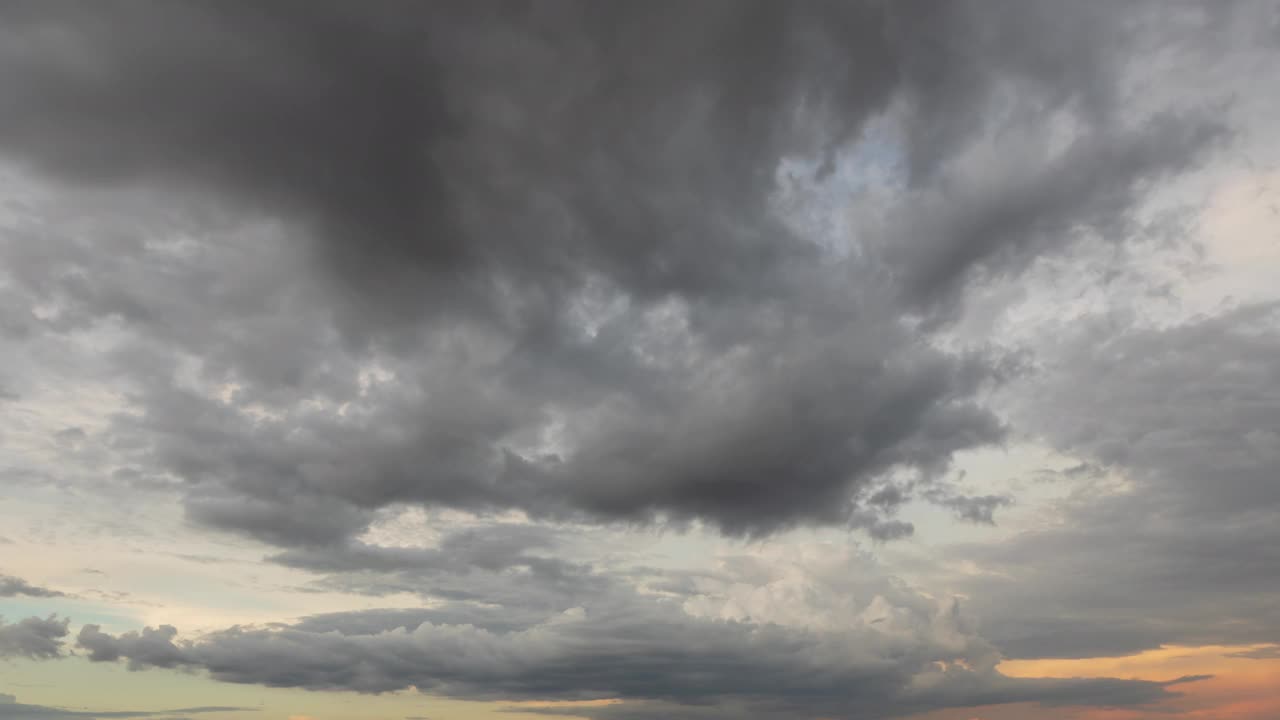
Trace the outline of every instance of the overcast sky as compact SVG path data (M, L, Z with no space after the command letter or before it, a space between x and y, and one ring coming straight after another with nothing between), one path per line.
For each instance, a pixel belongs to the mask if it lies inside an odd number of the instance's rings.
M0 0L0 720L517 720L880 720L1274 720L1280 713L1280 2L1213 1L465 2L278 0Z

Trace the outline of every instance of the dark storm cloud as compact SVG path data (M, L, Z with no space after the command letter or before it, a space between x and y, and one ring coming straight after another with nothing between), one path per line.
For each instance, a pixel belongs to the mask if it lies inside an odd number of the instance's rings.
M236 201L298 215L327 233L360 234L376 258L379 248L413 243L426 259L451 260L459 250L444 198L445 181L431 159L451 124L441 93L442 80L422 41L429 24L439 23L401 2L374 2L365 13L337 3L147 2L126 2L105 12L89 3L5 3L4 82L13 83L1 102L0 140L22 159L62 177L88 183L179 183L230 195Z
M12 576L0 574L0 597L8 597L21 596L45 598L60 597L65 593L33 585L22 579Z
M1063 337L1044 376L1030 386L1019 414L1021 427L1040 431L1061 451L1080 458L1094 468L1077 479L1090 494L1065 507L1062 524L1027 532L995 546L965 545L954 553L989 571L962 582L974 593L973 611L983 618L983 633L1009 655L1023 657L1081 657L1124 654L1168 644L1249 644L1280 641L1280 610L1273 601L1280 591L1280 487L1280 307L1256 304L1160 329L1134 327L1107 317L1085 324ZM1124 477L1128 485L1116 486L1108 474Z
M0 617L0 658L52 659L60 657L64 638L68 635L68 620L51 615L46 618L30 617L11 623L6 623Z
M1016 271L1080 233L1117 234L1149 185L1194 163L1219 131L1191 106L1127 117L1114 102L1132 48L1179 47L1208 11L1087 3L651 3L641 6L562 2L526 4L139 2L8 2L0 11L0 152L25 175L55 184L61 202L21 213L5 246L6 332L35 345L67 333L121 323L103 369L74 368L127 390L132 409L83 445L115 454L115 476L136 486L180 488L190 519L294 550L349 546L385 505L413 503L486 511L519 508L536 517L638 523L704 521L732 534L760 534L800 524L853 525L884 539L911 533L891 503L868 504L891 472L938 478L955 452L1000 440L1006 430L976 398L1010 371L1001 357L940 351L907 322L950 318L970 281ZM904 161L887 229L861 226L852 238L802 238L774 204L780 160L813 159L806 186L837 178L842 149L857 141ZM974 151L1004 132L1022 139L1015 161L976 172ZM1066 150L1054 150L1053 119L1075 128ZM985 522L994 501L955 510ZM877 121L902 131L884 138L863 132ZM858 246L844 256L821 249L828 240Z
M774 244L726 233L721 213L752 213L799 103L811 102L834 127L816 126L839 140L885 99L895 74L871 61L889 57L882 31L890 19L877 6L814 6L800 10L718 3L688 9L671 3L627 9L563 3L516 7L376 2L358 9L335 3L132 3L105 13L89 4L13 4L6 14L13 27L36 34L36 42L9 41L2 139L26 163L77 181L186 182L301 218L323 236L323 255L380 310L379 321L420 317L438 289L493 291L483 274L455 285L449 275L512 262L535 262L551 282L580 262L658 292L714 282L759 281L779 258ZM678 179L675 152L709 142L708 163L662 194L655 186ZM546 228L537 205L558 200L577 227ZM687 141L668 137L688 117ZM676 213L658 212L659 201L675 201ZM40 43L41 30L64 40Z

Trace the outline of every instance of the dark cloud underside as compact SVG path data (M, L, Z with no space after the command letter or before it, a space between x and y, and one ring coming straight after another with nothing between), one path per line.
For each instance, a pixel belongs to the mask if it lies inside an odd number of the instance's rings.
M128 226L87 239L65 226L37 230L57 242L15 245L7 283L19 302L56 312L13 315L12 333L67 332L122 320L130 335L107 356L139 412L119 418L112 445L134 449L116 476L182 481L191 519L284 546L318 546L358 535L379 507L404 502L482 510L518 508L537 516L625 521L704 520L732 534L757 534L804 523L861 525L880 538L911 531L865 500L891 472L935 478L957 451L999 441L1005 429L975 397L1005 373L999 357L944 352L905 328L921 319L934 326L955 312L957 294L974 278L1014 272L1080 234L1118 234L1147 185L1190 164L1218 132L1190 109L1153 116L1120 113L1115 88L1128 44L1183 32L1140 5L1020 3L573 3L301 3L275 2L5 2L0 89L0 153L27 171L83 191L129 188ZM834 256L776 212L780 161L810 157L815 168L801 184L822 183L845 146L861 139L894 163L904 190L888 230L868 226L841 241L857 248ZM1025 164L975 173L966 153L1011 127L1023 140ZM226 212L283 223L261 238L225 222ZM1055 150L1047 121L1068 117L1078 129L1066 150ZM197 357L204 394L176 384L177 367ZM173 231L199 239L196 252L164 252L156 243ZM902 129L877 141L867 132L876 122ZM985 522L992 506L956 510ZM374 364L393 378L369 389Z

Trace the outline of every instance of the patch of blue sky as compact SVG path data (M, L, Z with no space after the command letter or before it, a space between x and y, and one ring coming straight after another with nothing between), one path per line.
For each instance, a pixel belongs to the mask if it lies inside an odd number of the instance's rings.
M30 616L46 617L52 614L71 618L73 625L98 624L109 630L121 630L136 629L139 621L139 617L119 612L117 608L105 609L101 604L69 597L55 597L53 598L9 598L0 603L0 615L8 624Z
M906 152L895 127L884 119L877 119L866 126L856 139L845 145L822 154L783 157L775 172L776 191L773 199L775 211L799 237L820 246L836 260L860 253L854 218L855 208L866 205L880 205L906 187Z

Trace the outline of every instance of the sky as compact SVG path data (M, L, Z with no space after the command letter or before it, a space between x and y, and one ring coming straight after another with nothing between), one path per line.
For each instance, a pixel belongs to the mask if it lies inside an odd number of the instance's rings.
M883 720L1276 720L1280 712L1280 169L1280 2L1032 0L726 2L195 0L0 0L0 720Z

